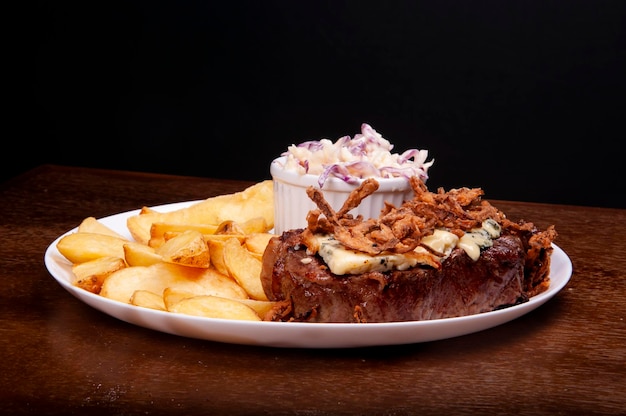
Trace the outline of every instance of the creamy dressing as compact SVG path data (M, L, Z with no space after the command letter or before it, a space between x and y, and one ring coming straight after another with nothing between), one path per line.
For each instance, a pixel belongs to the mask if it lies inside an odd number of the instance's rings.
M322 139L318 141L308 141L288 147L287 151L282 154L285 158L284 168L302 174L308 174L319 175L321 188L328 177L336 177L350 183L358 179L368 178L419 177L422 181L426 181L428 177L427 170L435 161L426 162L428 151L424 150L412 149L406 151L401 154L391 152L393 145L379 133L368 124L363 123L361 127L361 133L355 135L353 139L348 136L341 137L334 142L328 139Z

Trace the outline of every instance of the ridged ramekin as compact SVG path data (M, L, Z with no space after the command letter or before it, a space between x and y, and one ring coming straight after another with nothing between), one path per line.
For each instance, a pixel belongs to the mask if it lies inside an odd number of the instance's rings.
M274 202L274 233L279 234L287 230L306 227L306 218L309 211L317 208L306 193L306 189L310 186L320 189L318 182L320 176L309 174L302 174L283 168L285 157L279 157L270 163L270 173L273 180ZM358 207L349 212L355 216L362 215L365 219L378 217L385 203L388 202L398 207L406 200L413 197L412 189L407 178L401 177L375 179L380 183L377 191L363 200ZM325 199L336 212L343 206L349 194L366 179L360 179L357 183L351 184L335 177L328 177L321 190Z

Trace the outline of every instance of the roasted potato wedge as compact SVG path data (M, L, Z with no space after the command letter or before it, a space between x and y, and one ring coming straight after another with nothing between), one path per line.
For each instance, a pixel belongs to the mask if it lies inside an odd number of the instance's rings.
M216 230L213 234L220 235L243 235L244 231L237 222L231 220L222 221L218 226Z
M196 295L211 295L236 299L246 299L249 297L247 293L234 279L227 275L221 273L212 267L205 269L199 269L173 264L161 263L153 266L161 273L184 277L188 281L195 283L195 285L183 284L169 285L172 287L192 293Z
M245 246L250 252L262 255L267 247L268 243L271 238L275 237L275 235L270 233L264 232L259 232L255 233L251 233L246 235L244 241Z
M252 309L262 318L273 308L276 302L251 299L238 299L237 301L242 303Z
M212 234L219 235L238 235L245 236L246 234L266 232L271 228L268 225L266 218L262 217L254 217L242 222L237 222L230 220L224 221L218 225L217 230Z
M267 232L273 227L273 225L269 226L267 219L264 217L254 217L240 223L239 226L243 233L244 234L262 233Z
M263 289L260 278L259 278L262 266L262 262L257 258L253 256L250 252L235 239L230 239L225 242L223 254L224 256L224 262L229 273L248 294L252 299L267 301L268 299Z
M156 253L156 252L153 248L143 244L135 242L129 242L123 245L125 259L127 264L130 266L149 266L156 263L164 261L162 256Z
M101 296L114 300L127 303L131 302L132 295L138 290L143 290L150 291L154 293L162 293L163 289L171 284L170 278L166 276L161 276L153 268L142 266L134 266L119 270L109 275L103 282L100 293Z
M148 267L142 266L129 267L118 271L108 276L104 281L99 295L115 300L128 303L131 303L132 294L139 290L162 294L165 288L174 286L181 287L187 287L191 286L198 292L201 288L195 282L187 278L186 273L164 273L164 269L158 266L165 263L159 263Z
M96 217L86 217L80 224L77 230L80 234L80 232L94 233L108 235L122 239L126 239L126 238L112 229L102 223L95 218Z
M123 258L117 257L106 256L87 261L81 263L77 263L72 266L72 271L74 275L74 279L72 283L76 286L93 293L99 294L104 279L114 272L127 267Z
M203 234L196 230L191 229L183 232L168 240L154 251L165 261L192 267L208 268L210 265L210 260L209 247L203 236Z
M162 296L163 301L165 306L167 310L171 310L175 304L179 302L184 299L193 297L200 296L200 294L185 290L182 290L175 287L169 287L164 289Z
M225 275L229 275L229 271L224 261L224 250L226 239L214 239L208 238L207 243L209 248L211 264L221 273ZM230 237L237 241L239 241L233 237Z
M166 309L163 296L147 290L135 290L131 296L130 300L130 304L137 306L153 309L166 311Z
M156 248L160 247L165 241L165 235L170 234L179 234L188 230L196 230L203 234L214 234L218 227L219 226L207 224L206 225L190 224L176 224L159 222L151 224L150 235L150 239L148 243L149 246Z
M205 295L185 298L171 305L169 311L172 312L205 317L227 319L241 320L260 321L261 319L257 313L250 307L236 300L231 299Z
M124 258L124 244L128 243L127 239L120 238L109 235L89 232L75 232L64 236L59 241L56 246L59 252L72 263L81 263L102 257L113 257Z
M163 275L169 275L175 281L191 282L192 284L186 283L171 285L197 294L208 294L225 297L238 298L248 298L247 292L233 279L226 275L219 273L216 269L212 267L204 269L190 267L169 263L160 263L150 266L158 272Z

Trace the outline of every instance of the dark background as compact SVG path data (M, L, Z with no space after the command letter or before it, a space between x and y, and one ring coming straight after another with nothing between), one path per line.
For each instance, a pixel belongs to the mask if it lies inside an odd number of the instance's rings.
M4 62L17 70L19 96L10 104L9 121L18 127L4 139L16 150L5 151L3 180L42 163L52 163L223 178L258 180L269 178L269 162L294 142L358 134L363 121L372 125L401 152L409 148L427 149L436 162L429 172L428 187L483 187L487 198L626 208L624 162L626 70L626 1L401 1L212 1L33 2L19 33L18 57Z

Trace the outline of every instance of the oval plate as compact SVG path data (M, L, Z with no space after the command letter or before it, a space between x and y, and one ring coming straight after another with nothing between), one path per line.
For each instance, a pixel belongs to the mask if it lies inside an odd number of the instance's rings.
M572 272L572 261L561 248L553 244L550 273L551 284L548 290L531 298L528 302L504 309L469 316L423 321L360 324L350 323L316 323L254 322L198 317L139 307L105 298L72 285L71 264L57 250L56 245L63 236L78 231L75 228L58 237L47 248L44 259L47 269L60 285L78 299L103 313L132 324L158 331L181 336L225 343L288 348L348 348L406 344L433 341L465 335L487 329L508 322L532 311L546 302L563 289L570 279ZM126 224L128 216L139 214L139 209L98 219L104 224L131 240ZM158 211L169 211L188 206L198 201L189 201L152 207Z

